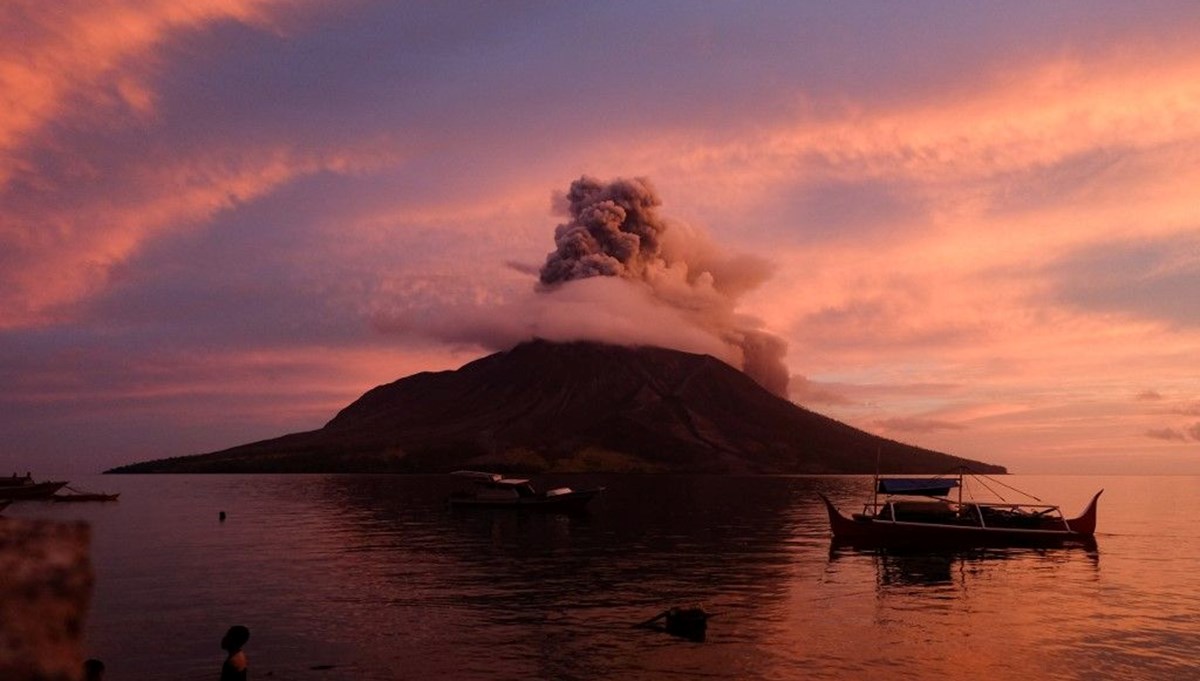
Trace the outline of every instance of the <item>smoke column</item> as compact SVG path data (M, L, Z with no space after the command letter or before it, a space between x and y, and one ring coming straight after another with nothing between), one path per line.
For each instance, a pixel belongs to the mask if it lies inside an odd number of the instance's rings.
M784 340L763 330L759 321L735 311L740 297L763 283L771 274L771 265L759 257L732 254L695 228L659 216L660 199L646 178L619 179L606 183L584 176L554 202L568 220L555 229L555 250L548 254L542 267L508 261L509 268L526 276L537 276L538 284L494 297L498 282L475 282L469 277L453 277L436 287L419 286L407 297L384 296L374 302L371 320L376 330L501 351L537 337L556 342L589 341L629 346L657 346L713 356L740 369L773 394L787 398L789 374L783 362L787 348Z
M538 292L552 298L576 281L598 277L616 277L638 286L657 303L671 308L696 331L712 336L724 350L719 358L739 368L765 388L786 398L789 374L783 362L787 347L784 340L760 329L754 321L734 313L738 298L770 277L770 265L756 257L727 255L703 234L683 225L665 220L656 211L662 202L647 178L618 179L605 183L585 175L572 183L564 199L568 220L555 229L555 250L549 253L539 273Z

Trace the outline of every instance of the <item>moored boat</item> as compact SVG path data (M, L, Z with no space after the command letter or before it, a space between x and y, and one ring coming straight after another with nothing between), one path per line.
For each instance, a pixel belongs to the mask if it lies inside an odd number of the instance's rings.
M452 493L448 501L452 506L532 509L573 511L583 509L591 499L605 489L601 487L578 490L568 487L561 487L538 491L527 478L507 478L500 474L475 471L455 471L452 475L472 482L472 489Z
M1067 519L1057 505L1047 504L1027 494L1034 502L986 501L964 500L962 494L964 475L961 471L956 478L875 478L873 500L865 504L862 512L846 517L822 494L835 541L847 544L899 547L1058 545L1068 543L1093 543L1096 528L1098 499L1104 490L1096 493L1081 515ZM957 499L950 498L951 489L958 489ZM910 497L925 497L921 501Z
M14 472L10 477L0 476L0 487L6 487L24 485L32 483L31 475L27 473L23 476L19 476Z
M34 482L26 476L20 483L0 485L0 500L23 500L46 499L50 497L61 488L67 485L67 481Z

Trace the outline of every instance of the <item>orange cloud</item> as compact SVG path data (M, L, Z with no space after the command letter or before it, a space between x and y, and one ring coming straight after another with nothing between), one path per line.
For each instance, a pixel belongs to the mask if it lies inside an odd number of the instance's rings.
M745 296L739 309L792 336L791 369L808 377L795 393L860 426L891 428L924 444L1006 464L1012 451L1027 461L1151 447L1183 449L1146 433L1183 432L1192 424L1166 421L1164 410L1194 398L1200 333L1133 310L1085 310L1057 298L1052 265L1078 249L1162 240L1197 228L1194 188L1200 181L1200 60L1191 44L1148 44L1118 39L1086 55L999 54L991 72L954 75L953 82L878 101L797 92L793 117L764 113L721 128L701 107L662 124L596 125L582 114L569 143L501 121L486 133L422 127L421 153L430 155L418 188L397 199L381 181L313 218L313 248L289 256L322 296L344 296L335 307L368 314L399 300L397 315L452 305L499 306L525 281L490 276L512 258L537 266L552 246L549 190L584 172L607 177L642 173L656 179L671 213L748 252L769 255L777 266L772 280ZM245 140L180 150L111 167L86 154L62 153L73 179L111 178L112 192L86 196L50 186L38 207L0 212L0 329L69 320L72 305L105 288L127 263L162 236L196 228L308 176L394 164L397 155L351 132L324 148L256 123ZM0 190L55 182L38 174L36 152L61 128L129 131L159 124L157 82L172 66L157 60L174 38L232 21L275 32L297 3L265 0L36 3L20 0L14 11L29 23L0 41ZM248 382L202 376L113 388L113 399L145 402L185 395L253 392L261 373L250 358L221 355L222 370L255 378ZM322 396L314 410L339 406L347 391L335 376L355 358L334 352L335 363L317 368L295 386ZM436 175L462 170L438 156L460 131L470 149L470 180ZM498 160L488 134L515 138L520 159ZM1172 399L1153 413L1131 397L1149 386ZM44 376L45 400L67 399L78 386ZM1155 267L1190 273L1195 254L1181 251ZM401 375L381 357L363 361L361 374ZM375 130L405 125L404 109L393 104L383 115ZM845 194L822 212L803 212L832 188ZM283 358L263 356L261 366L292 370ZM215 130L239 133L238 122L217 120ZM344 266L356 273L352 281L337 280Z
M79 206L44 208L33 218L13 215L0 216L0 242L7 241L12 250L27 255L0 275L4 284L0 298L0 329L48 323L63 313L60 308L106 286L112 269L130 257L148 240L165 232L190 228L226 210L255 199L296 178L325 170L345 171L378 162L378 152L370 151L357 160L351 151L326 154L300 152L284 147L261 149L212 149L197 157L177 159L173 165L146 164L128 169L127 194L106 196Z
M722 145L700 144L675 161L685 169L728 165L745 172L733 179L742 186L767 186L772 178L795 178L798 171L832 173L850 178L907 176L925 183L954 184L1035 167L1045 167L1098 146L1146 150L1200 135L1200 59L1190 50L1142 53L1115 49L1106 57L1060 57L1015 67L1005 64L972 88L960 88L937 97L900 103L887 109L864 102L849 103L824 116L809 115L791 125Z
M127 115L150 115L153 110L153 93L130 66L142 61L174 32L199 29L220 21L236 21L264 27L270 26L269 10L280 5L295 5L293 0L199 0L183 3L160 0L141 2L74 0L46 3L35 0L12 0L5 12L21 21L0 39L0 107L6 114L0 118L0 186L4 185L21 164L19 151L46 123L66 117L88 115L88 111L68 108L71 97L109 109L125 110Z
M773 248L779 275L750 301L773 328L793 328L792 367L817 380L852 384L933 382L969 386L932 403L881 395L875 406L832 405L829 412L864 426L941 424L971 428L921 433L922 444L941 446L986 459L1024 440L1023 462L1086 451L1138 450L1154 420L1130 408L1128 395L1150 377L1168 376L1164 391L1197 379L1184 357L1200 348L1200 333L1128 312L1097 313L1068 307L1054 299L1044 268L1073 250L1107 243L1142 242L1193 233L1199 221L1193 189L1200 180L1200 60L1190 53L1114 51L1115 58L1065 59L1030 66L940 98L906 102L887 110L862 103L838 120L807 120L752 140L698 148L675 167L699 178L692 195L711 206L726 201L743 206L831 178L850 183L889 181L923 212L881 220L873 233L852 229ZM1196 254L1182 251L1159 265L1173 272L1193 271ZM732 168L732 188L718 184L726 165ZM813 226L795 224L798 234Z
M290 0L204 0L186 3L169 2L71 1L51 4L19 0L5 11L21 21L0 37L0 188L3 192L17 176L24 185L61 192L34 173L26 156L49 124L72 120L102 127L120 126L153 116L155 95L147 77L154 68L154 51L179 32L199 30L225 20L272 28L271 12L279 7L299 4ZM0 275L0 329L44 322L54 317L53 308L71 302L103 285L112 266L124 260L155 233L206 219L238 202L252 199L297 176L346 164L342 159L299 154L286 148L209 150L205 157L147 164L131 171L121 195L108 195L81 205L58 193L55 203L39 206L37 215L8 210L0 219L0 242L11 260ZM86 182L121 170L89 167L72 156L74 182Z

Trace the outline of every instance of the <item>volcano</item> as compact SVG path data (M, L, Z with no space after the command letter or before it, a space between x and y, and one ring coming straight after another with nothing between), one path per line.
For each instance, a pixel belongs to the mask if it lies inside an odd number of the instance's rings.
M239 446L217 452L137 463L113 469L110 473L246 473L355 472L437 473L467 468L515 472L568 472L809 473L850 474L875 472L877 456L885 473L944 473L964 464L980 472L1003 473L1006 469L881 438L808 410L768 392L742 372L710 356L653 347L627 347L588 342L554 343L537 339L482 358L453 371L419 373L370 390L340 412L322 428Z

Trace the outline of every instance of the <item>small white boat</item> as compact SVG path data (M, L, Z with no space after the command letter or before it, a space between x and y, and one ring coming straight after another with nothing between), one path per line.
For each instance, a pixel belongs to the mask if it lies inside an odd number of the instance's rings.
M453 493L448 500L451 506L511 508L550 510L580 510L594 497L606 488L600 487L578 490L568 487L558 487L543 491L537 491L529 480L521 478L508 478L496 473L463 470L452 472L453 476L472 482L471 489Z

